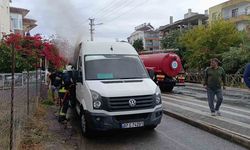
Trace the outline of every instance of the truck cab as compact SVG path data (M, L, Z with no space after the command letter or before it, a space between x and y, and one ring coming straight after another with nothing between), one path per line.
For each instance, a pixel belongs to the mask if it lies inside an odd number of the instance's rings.
M143 127L153 129L161 122L162 115L161 92L158 86L150 78L137 52L130 44L122 42L113 42L109 43L105 42L87 42L80 45L75 58L76 60L77 75L76 84L76 97L77 101L76 110L81 119L81 127L83 135L89 135L96 131L103 131L117 129L122 129Z

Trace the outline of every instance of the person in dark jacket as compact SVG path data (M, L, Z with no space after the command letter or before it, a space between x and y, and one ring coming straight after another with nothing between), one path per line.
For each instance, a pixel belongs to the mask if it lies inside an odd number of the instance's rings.
M50 77L50 82L51 86L52 94L53 101L58 104L59 104L59 99L58 95L59 97L58 92L59 88L62 84L62 72L60 71L54 71L51 75L50 73L49 79Z
M247 87L250 88L250 64L249 62L246 66L244 73L244 77L243 75L244 78L244 81Z
M221 115L219 109L223 100L222 87L222 82L223 84L223 89L225 89L225 83L226 81L225 76L225 72L223 68L219 66L219 60L216 58L214 58L210 60L210 67L208 67L205 71L205 76L204 85L207 90L208 102L211 113L212 116L219 115ZM214 102L215 94L217 98L217 102L215 108L214 106Z
M69 107L69 103L73 101L74 96L73 94L75 89L74 86L75 88L73 81L72 76L71 76L69 71L67 71L63 73L62 77L63 83L59 91L60 94L61 92L60 100L61 98L61 102L60 104L61 106L59 114L59 118L58 121L61 122L67 121L66 115L67 113L67 111Z

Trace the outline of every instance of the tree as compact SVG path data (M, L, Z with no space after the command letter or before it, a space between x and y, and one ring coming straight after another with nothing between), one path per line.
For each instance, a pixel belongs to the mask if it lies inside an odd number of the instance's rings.
M180 48L179 39L179 38L181 35L181 34L180 30L176 30L174 31L173 31L166 35L161 41L161 47L165 49L175 49Z
M242 41L243 41L240 47L234 47L230 48L230 51L223 53L222 56L223 67L227 73L233 74L238 73L243 73L244 68L247 63L249 63L250 57L250 38L249 34L243 34L242 37Z
M216 57L220 59L221 61L223 53L230 51L230 47L238 47L242 41L242 33L238 31L233 23L226 21L220 20L212 23L206 27L205 25L196 27L188 31L180 38L180 42L187 50L187 52L185 56L186 61L191 68L194 68L200 70L203 68L205 68L208 64L209 59Z
M133 46L136 50L138 52L142 51L143 49L144 51L143 43L142 39L138 39L134 41Z
M49 41L43 40L40 35L30 36L22 36L19 34L11 34L4 37L0 44L0 72L10 72L12 62L11 59L11 50L14 49L16 53L16 72L23 72L21 71L35 69L39 63L39 59L43 58L47 59L55 68L59 68L63 66L65 64L65 60L59 54L59 50Z

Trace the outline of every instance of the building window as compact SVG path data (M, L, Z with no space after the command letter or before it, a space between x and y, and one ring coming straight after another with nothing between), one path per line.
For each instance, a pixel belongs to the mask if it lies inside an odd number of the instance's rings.
M215 12L213 13L212 14L212 20L216 20L217 18L217 13Z
M11 14L11 30L23 30L23 20L22 15L18 14Z
M237 17L238 15L238 8L234 9L232 11L232 17Z

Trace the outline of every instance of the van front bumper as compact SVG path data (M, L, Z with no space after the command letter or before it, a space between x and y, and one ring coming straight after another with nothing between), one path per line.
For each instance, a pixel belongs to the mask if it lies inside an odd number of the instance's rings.
M133 114L127 115L122 115L110 116L106 114L96 113L91 113L87 111L85 113L88 125L89 128L93 130L104 131L118 129L122 129L122 124L127 123L139 122L143 122L144 126L143 127L151 126L155 126L159 124L160 124L162 116L162 107L161 109L157 109L153 112L149 113Z

